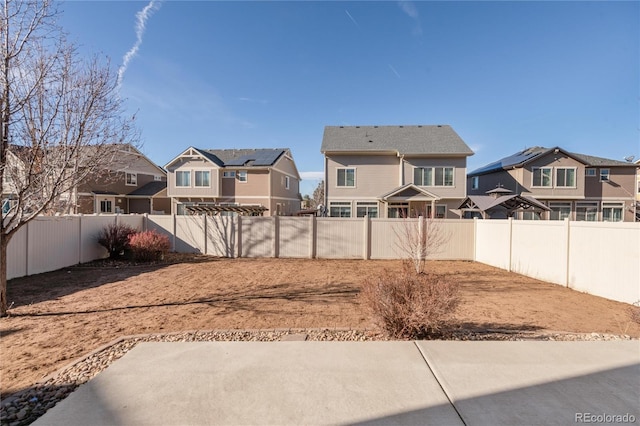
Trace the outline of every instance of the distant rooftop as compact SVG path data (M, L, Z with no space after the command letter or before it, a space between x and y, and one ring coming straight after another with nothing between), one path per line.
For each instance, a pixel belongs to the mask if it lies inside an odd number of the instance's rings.
M445 155L468 156L473 155L473 151L469 147L449 125L387 125L383 126L325 126L321 149L321 153L332 152L395 152L402 155Z
M274 149L199 149L197 150L209 159L220 166L239 167L249 167L272 166L283 155L290 152L285 148L278 148Z

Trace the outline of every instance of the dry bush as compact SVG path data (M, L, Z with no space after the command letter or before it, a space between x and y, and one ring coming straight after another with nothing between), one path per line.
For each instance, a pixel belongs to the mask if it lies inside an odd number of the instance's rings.
M160 234L153 230L138 233L131 235L129 239L129 245L135 260L144 262L162 260L170 248L170 243L169 238L165 235Z
M138 232L137 230L125 224L109 224L100 231L97 237L97 242L108 250L110 258L117 258L123 256L129 247L129 241L131 236Z
M365 280L360 297L371 312L377 325L390 337L400 339L418 339L431 337L435 335L449 322L459 303L459 286L444 277L433 274L415 274L412 270L413 265L408 261L401 273L386 271L379 276Z

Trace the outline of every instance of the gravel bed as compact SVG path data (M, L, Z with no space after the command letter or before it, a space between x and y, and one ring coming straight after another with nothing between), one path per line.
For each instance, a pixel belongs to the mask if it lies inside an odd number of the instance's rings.
M19 426L30 424L67 396L80 385L88 381L106 368L114 361L122 357L139 342L188 342L221 341L281 341L285 340L330 341L362 341L389 340L372 331L323 329L305 330L286 329L282 330L266 330L243 331L239 330L217 331L198 331L126 337L95 351L27 390L15 393L2 400L0 407L0 425ZM569 333L546 333L499 330L487 330L483 331L454 331L447 336L446 340L473 341L489 340L494 341L519 341L523 340L556 341L597 341L632 340L630 336L592 333L585 334Z

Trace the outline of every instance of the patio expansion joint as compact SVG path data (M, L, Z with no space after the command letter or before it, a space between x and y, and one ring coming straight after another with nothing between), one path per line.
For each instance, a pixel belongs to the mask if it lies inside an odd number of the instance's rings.
M465 420L462 414L458 409L455 404L454 400L451 396L449 391L445 387L443 378L438 375L430 363L426 355L416 340L413 342L420 354L432 375L445 395L451 406L456 413L463 425L467 426L468 424Z

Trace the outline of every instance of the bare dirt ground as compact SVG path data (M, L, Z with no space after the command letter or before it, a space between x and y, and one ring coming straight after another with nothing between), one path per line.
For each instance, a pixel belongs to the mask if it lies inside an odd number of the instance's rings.
M226 259L189 255L173 255L163 265L129 266L107 264L73 267L45 274L11 280L8 285L8 301L13 304L9 317L0 319L1 392L4 396L26 388L75 359L121 336L138 334L223 329L331 328L371 329L373 324L367 311L358 298L361 283L366 277L378 274L385 268L400 270L401 261L276 259ZM462 302L456 315L456 326L466 330L498 329L516 331L623 334L640 338L640 326L630 320L628 305L581 293L477 263L457 261L428 262L427 268L460 283Z

